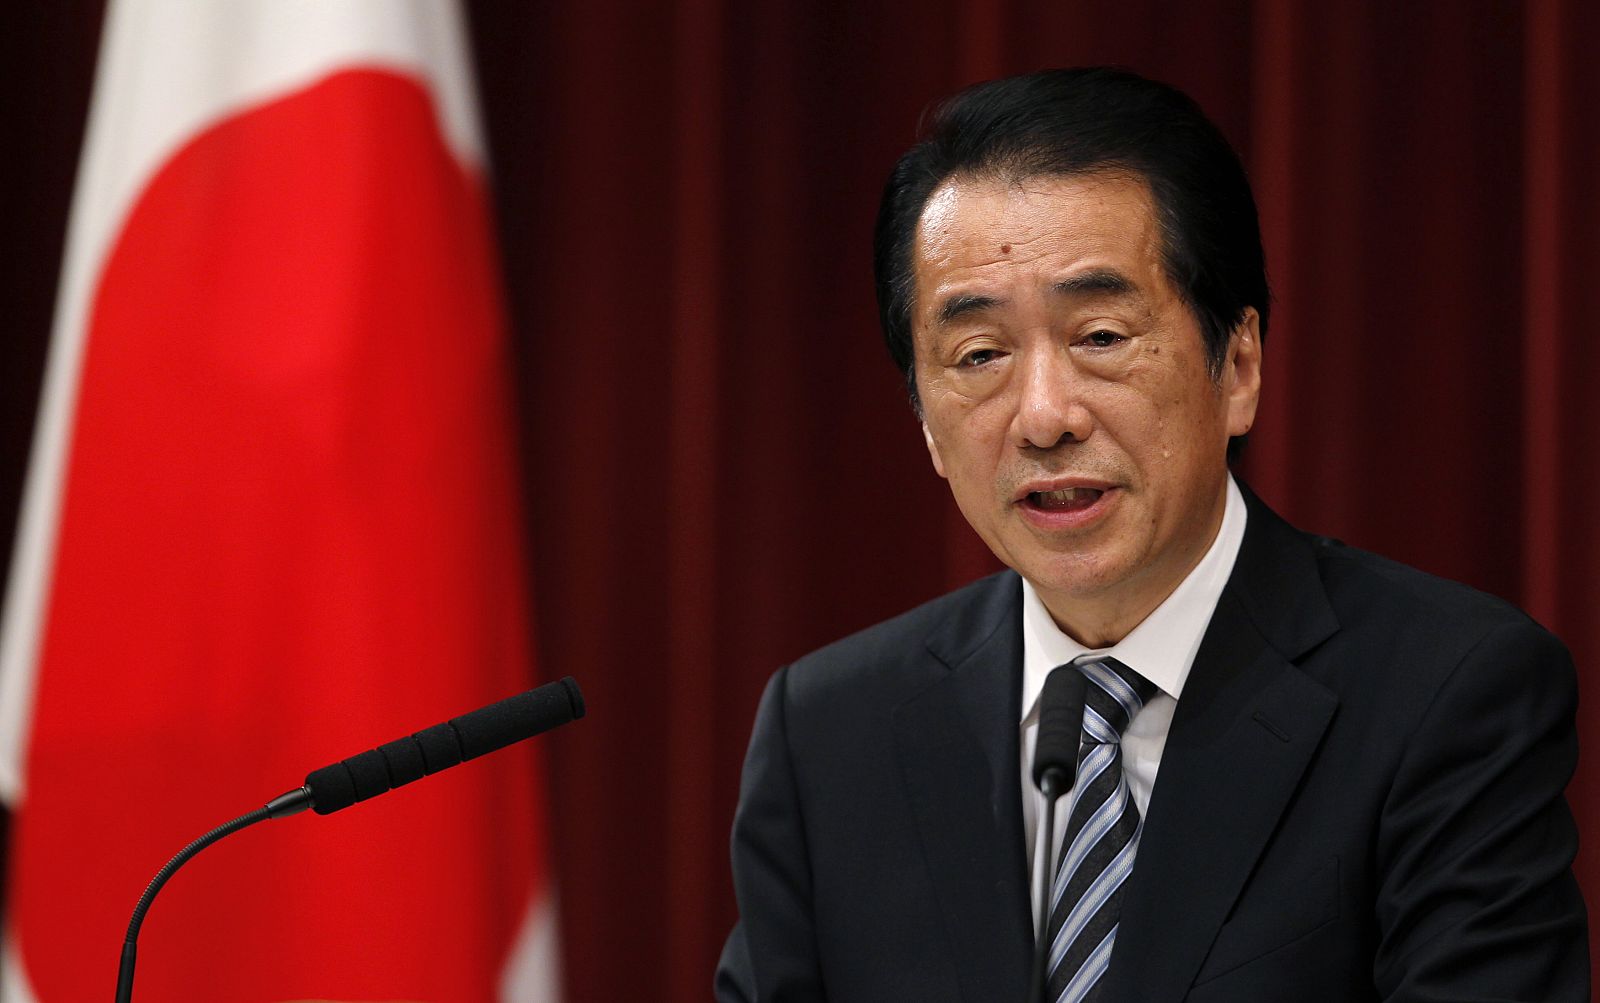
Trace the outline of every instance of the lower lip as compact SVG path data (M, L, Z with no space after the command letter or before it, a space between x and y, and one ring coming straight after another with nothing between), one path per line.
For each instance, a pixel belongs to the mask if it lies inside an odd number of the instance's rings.
M1026 498L1016 504L1026 522L1033 527L1046 531L1066 531L1081 530L1105 518L1121 493L1115 488L1105 490L1091 505L1072 509L1044 509L1033 504Z

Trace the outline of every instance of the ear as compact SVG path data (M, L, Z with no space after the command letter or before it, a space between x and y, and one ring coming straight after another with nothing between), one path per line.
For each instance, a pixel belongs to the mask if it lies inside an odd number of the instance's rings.
M940 477L948 479L948 475L946 471L937 446L926 421L922 421L921 427L925 442L934 468Z
M1246 309L1244 316L1232 332L1221 378L1221 385L1227 408L1227 430L1230 437L1246 434L1254 424L1260 394L1262 354L1259 327L1260 318L1254 307Z

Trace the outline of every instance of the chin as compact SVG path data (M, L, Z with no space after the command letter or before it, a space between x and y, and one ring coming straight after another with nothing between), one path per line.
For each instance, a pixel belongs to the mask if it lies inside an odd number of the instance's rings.
M1037 590L1069 599L1096 599L1113 590L1127 577L1120 566L1110 566L1109 562L1079 555L1062 557L1049 562L1027 561L1010 565L1031 582ZM1063 562L1071 565L1063 568Z

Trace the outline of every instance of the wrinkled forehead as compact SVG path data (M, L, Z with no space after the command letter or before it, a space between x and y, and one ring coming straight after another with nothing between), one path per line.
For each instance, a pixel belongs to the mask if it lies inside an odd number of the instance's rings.
M1130 271L1160 268L1161 234L1149 189L1141 177L1124 172L1098 172L1090 174L1062 175L952 177L933 191L925 205L915 232L912 257L916 300L925 309L928 295L937 288L979 281L998 265L1010 269L1035 265L1052 280L1075 267L1115 266Z
M934 187L925 201L918 219L917 232L919 236L929 224L947 215L953 206L978 197L1002 195L1020 204L1032 197L1075 197L1091 199L1099 197L1133 197L1135 192L1154 215L1155 203L1148 180L1141 171L1114 165L1103 165L1087 171L1061 172L1026 170L1013 166L997 165L980 169L953 173Z

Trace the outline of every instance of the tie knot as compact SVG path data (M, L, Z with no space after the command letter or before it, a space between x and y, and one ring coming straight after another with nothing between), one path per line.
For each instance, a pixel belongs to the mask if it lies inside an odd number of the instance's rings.
M1155 685L1115 658L1104 656L1082 656L1073 662L1089 683L1085 690L1085 712L1083 726L1086 741L1104 744L1118 743L1132 719L1157 690Z

